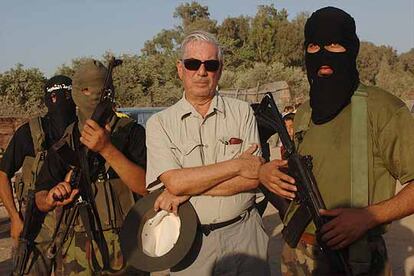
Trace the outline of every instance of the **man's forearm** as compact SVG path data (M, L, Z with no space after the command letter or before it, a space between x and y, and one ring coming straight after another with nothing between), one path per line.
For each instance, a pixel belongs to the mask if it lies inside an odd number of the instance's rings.
M48 212L55 208L53 206L49 204L48 204L46 199L48 194L48 191L45 190L43 191L36 192L35 197L35 201L37 206L40 211L44 212Z
M120 178L132 191L141 195L146 195L147 191L145 187L145 173L144 169L128 159L127 157L114 146L111 143L105 150L100 153L105 159L112 168L113 168Z
M405 187L396 195L390 199L367 207L368 212L372 215L372 219L370 223L370 229L378 225L391 222L405 217L414 213L414 180L405 185Z
M239 164L240 160L235 159L205 166L170 170L164 173L160 177L160 179L172 194L180 196L183 195L199 195L219 184L234 177L238 176L239 170Z
M212 188L203 193L204 195L217 196L229 196L243 192L252 190L257 188L259 184L259 180L253 179L249 179L239 176L237 176L218 184Z
M19 218L19 214L17 210L13 196L11 185L7 175L2 171L0 171L0 197L11 219Z

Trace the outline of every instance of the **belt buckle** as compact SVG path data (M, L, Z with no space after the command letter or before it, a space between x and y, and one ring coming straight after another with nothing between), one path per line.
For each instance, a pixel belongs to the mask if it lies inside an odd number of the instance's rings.
M201 225L201 232L206 236L207 236L214 230L211 224L207 224L205 225Z

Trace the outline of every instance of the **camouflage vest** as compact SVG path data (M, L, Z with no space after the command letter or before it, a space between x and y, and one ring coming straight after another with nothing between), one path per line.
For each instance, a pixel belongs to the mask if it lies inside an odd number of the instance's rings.
M105 163L105 167L103 172L99 173L97 180L93 184L93 188L95 195L95 201L102 227L102 230L104 230L120 228L128 212L135 202L132 192L126 184L125 184L118 178L109 179L108 170L110 169L109 164ZM117 117L111 124L112 129L111 140L114 145L121 151L127 146L130 131L135 122L135 121L128 117ZM75 148L73 138L73 129L76 124L74 123L67 127L63 138L73 150ZM77 232L83 232L85 230L79 217L78 218L73 229ZM64 224L69 222L64 220ZM68 217L70 212L67 212Z
M14 185L16 196L19 202L25 202L27 198L28 192L30 189L34 189L34 184L42 166L46 156L47 150L45 147L45 135L42 126L41 121L41 117L36 117L29 120L29 125L34 148L35 157L30 156L26 156L23 162L22 167L22 173L16 176L16 180L14 183Z

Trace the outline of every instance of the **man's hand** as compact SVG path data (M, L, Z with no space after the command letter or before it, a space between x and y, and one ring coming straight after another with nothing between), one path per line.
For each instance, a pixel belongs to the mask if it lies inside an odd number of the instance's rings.
M244 152L240 155L238 159L241 161L241 166L239 174L241 176L250 179L258 179L259 177L259 171L261 166L265 161L262 157L256 156L252 154L258 149L258 145L257 144L253 144Z
M68 181L64 181L59 183L49 191L46 197L46 203L50 208L51 209L57 206L63 206L68 204L72 202L74 198L78 193L79 191L78 189L74 189L72 190L70 185Z
M337 208L339 209L325 210L320 210L320 215L331 217L331 220L323 226L321 230L322 240L331 248L335 250L347 247L349 245L363 236L375 223L373 215L366 209L350 208Z
M183 203L189 199L191 197L186 195L182 196L176 196L172 194L166 189L159 195L154 204L154 210L157 211L160 209L170 212L172 212L176 215L178 215L178 209L179 205Z
M23 229L23 223L22 219L18 216L14 217L11 217L11 221L10 234L11 238L17 243Z
M262 184L270 191L280 196L291 200L295 198L295 192L297 191L297 187L294 184L296 180L280 170L287 168L287 160L274 160L262 165L259 172L259 179Z
M82 131L80 141L89 149L95 152L99 153L106 149L111 143L110 139L110 135L111 129L109 125L106 125L105 129L100 127L94 120L88 119L86 121Z

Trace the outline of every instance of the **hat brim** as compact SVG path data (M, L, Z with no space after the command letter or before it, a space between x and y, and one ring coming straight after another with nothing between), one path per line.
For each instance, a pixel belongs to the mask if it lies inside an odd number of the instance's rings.
M152 257L145 254L142 247L141 236L145 222L156 214L153 207L156 199L162 192L162 190L158 190L139 200L131 209L125 219L120 234L121 250L124 258L128 264L140 270L148 272L152 272L165 270L175 266L183 259L192 247L196 234L198 221L196 213L191 203L188 201L180 205L178 209L178 213L181 223L179 235L178 239L174 246L169 252L162 256L158 257Z

